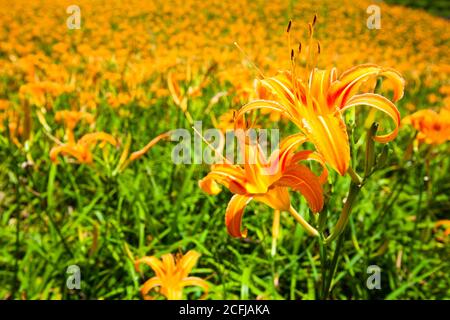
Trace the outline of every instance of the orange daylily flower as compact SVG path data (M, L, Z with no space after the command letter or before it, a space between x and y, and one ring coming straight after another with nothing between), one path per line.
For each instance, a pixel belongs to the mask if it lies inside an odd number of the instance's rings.
M93 160L91 149L100 141L104 143L109 143L116 146L116 139L112 136L103 132L87 133L76 142L69 142L53 147L50 152L50 158L52 162L57 163L57 157L60 153L64 155L69 155L75 158L80 163L85 163L90 164Z
M74 136L73 131L79 121L83 120L87 122L88 124L92 124L95 120L93 115L89 113L81 111L69 110L64 110L56 112L55 117L55 122L63 122L66 129L67 138L69 142L74 142L75 140Z
M179 81L176 76L173 72L169 72L167 78L167 85L173 100L176 105L184 112L187 119L191 123L193 123L193 119L188 110L188 99L201 96L202 91L207 85L209 80L209 76L215 68L215 64L212 64L200 78L200 82L197 84L193 84L191 80L192 78L190 64L188 64L185 80L187 87L185 91L182 90L180 86Z
M440 220L435 223L435 228L437 228L442 227L444 230L444 236L450 236L450 220Z
M237 111L232 109L231 109L219 116L219 117L218 121L213 115L211 116L214 127L218 129L222 132L225 133L228 131L232 130L236 127L242 128L246 126L248 124L245 124L245 119L242 118L237 121L236 122L235 116ZM251 127L256 128L256 125Z
M87 112L71 110L64 110L56 112L55 117L55 121L58 122L64 122L64 125L69 129L74 129L78 123L79 121L83 120L90 124L94 123L94 116L91 114Z
M192 117L187 109L188 105L188 94L183 94L178 82L172 72L169 72L168 75L167 80L168 88L171 94L172 98L174 102L184 113L189 122L192 123L193 121Z
M12 142L18 147L22 147L24 141L28 140L32 134L31 129L32 125L31 110L29 104L25 102L21 105L21 109L17 108L9 101L0 99L0 133L7 127L9 132L9 137ZM4 125L6 120L6 126Z
M254 87L256 94L256 99L259 100L271 100L274 98L270 91L265 87L257 80L255 80ZM269 115L269 119L273 122L277 122L281 120L282 118L283 113L280 112L275 110L269 109L261 109L261 114L265 115Z
M155 276L146 281L141 289L141 293L145 299L152 299L152 297L147 294L153 289L160 286L159 292L169 300L181 300L183 296L183 288L187 286L197 286L202 288L205 292L202 297L207 295L209 287L206 281L198 277L189 276L189 274L197 262L201 254L193 250L189 250L184 256L174 258L174 255L170 254L163 254L160 260L154 256L144 257L135 261L135 267L137 271L140 263L144 263L151 267L155 274Z
M170 138L172 131L168 131L161 134L152 139L149 143L139 150L133 152L129 155L131 139L129 139L125 146L125 148L122 153L119 160L118 167L118 171L123 171L131 162L136 160L140 158L146 154L153 146L157 144L160 140Z
M123 106L129 104L132 100L132 96L131 98L130 94L124 92L120 92L115 95L111 93L108 93L107 96L107 100L109 105L113 108L118 108L121 106Z
M0 99L0 110L7 110L10 104L10 102L9 101L4 99Z
M164 139L169 138L172 133L172 131L168 131L157 136L153 139L145 146L141 149L132 153L130 156L130 161L132 161L136 160L140 158L146 153L157 143L162 139Z
M44 81L42 82L37 82L27 83L22 85L19 90L19 95L23 101L24 100L29 99L29 103L39 106L44 106L47 102L47 98L50 97L54 98L64 93L74 91L72 86L50 81Z
M397 108L393 103L403 97L404 80L397 71L372 64L366 64L354 67L346 71L338 79L336 69L322 70L315 68L303 79L298 76L295 70L295 63L294 50L291 55L293 64L292 71L280 72L277 76L260 79L260 85L270 93L270 98L257 100L251 102L241 108L236 117L238 119L247 112L257 109L276 111L281 113L296 125L301 131L315 146L317 150L338 174L344 175L349 167L350 157L349 141L343 116L343 112L354 106L365 105L375 108L389 115L395 123L395 129L390 133L374 137L376 141L384 143L391 141L397 136L400 119L400 114ZM394 94L392 101L381 95L373 93L359 93L361 84L375 77L385 77L392 83ZM313 25L310 24L311 39L309 52L311 50ZM320 53L320 45L318 45L318 53ZM311 60L315 58L310 53Z
M450 139L450 108L442 108L438 114L436 111L430 109L420 110L404 118L402 123L410 125L418 131L418 134L416 138L419 143L434 144L440 144L444 143Z
M226 210L225 221L229 235L236 237L246 237L247 231L241 231L241 222L245 207L252 199L263 203L275 210L290 212L298 222L300 222L311 235L318 235L317 231L307 223L299 213L291 206L288 187L301 193L306 199L311 210L315 213L321 211L323 204L323 197L322 184L327 180L327 172L321 158L317 153L307 150L294 153L295 149L302 143L306 141L306 137L298 133L282 141L279 149L273 152L267 160L259 144L246 143L241 137L241 148L245 156L244 165L226 163L212 165L211 171L206 177L199 181L199 185L205 192L214 195L221 191L219 184L229 189L234 195L231 199ZM315 160L320 162L325 169L319 178L307 167L298 163L302 160Z
M7 125L9 133L9 136L11 140L16 146L20 147L23 145L20 141L24 134L24 120L20 113L13 109L11 109L6 111L4 117L7 121ZM2 124L0 124L0 129L3 129ZM1 117L0 120L4 121Z

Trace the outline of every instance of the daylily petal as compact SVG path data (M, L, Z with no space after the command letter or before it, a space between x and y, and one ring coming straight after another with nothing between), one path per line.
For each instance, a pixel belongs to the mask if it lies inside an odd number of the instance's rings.
M290 207L290 198L289 193L287 188L276 185L274 186L265 193L260 195L254 195L254 200L261 202L276 210L287 211Z
M57 162L57 158L59 154L65 151L69 151L67 146L65 145L61 145L63 146L57 146L53 147L50 151L50 157L51 161L55 163Z
M270 161L273 157L272 156L277 154L277 151L273 152L270 158L267 160L260 145L255 143L245 146L245 160L243 165L246 178L245 190L249 193L255 194L260 193L265 193L273 182L279 178L280 172L280 167L278 166L278 162L273 163Z
M265 79L261 80L262 86L266 88L279 100L280 104L287 106L289 111L295 106L296 101L296 97L294 92L289 88L293 86L290 84L286 84L280 81L279 77L272 77Z
M209 287L208 283L204 280L198 277L187 277L183 279L181 283L181 286L197 286L203 289L204 291L203 297L207 295L209 288Z
M169 71L167 79L168 87L174 101L177 106L181 106L181 99L182 101L181 91L178 83L175 78L173 73Z
M93 159L91 153L86 146L82 145L64 144L65 145L57 146L53 147L50 151L50 158L52 162L57 163L57 156L61 153L65 155L70 155L75 158L76 158L78 162L83 163L88 163L86 164L92 163Z
M161 286L162 284L161 280L157 277L152 277L154 278L151 278L145 282L141 289L141 294L147 299L151 299L151 297L147 296L150 291L151 290L156 287Z
M170 131L168 132L166 132L159 135L150 141L146 146L139 150L134 152L130 155L130 161L133 161L141 157L146 153L147 153L150 148L151 148L162 139L170 137L171 133Z
M330 88L328 95L328 103L330 106L335 105L338 107L344 107L348 99L350 99L356 92L359 88L359 85L370 77L379 76L383 76L394 83L394 96L393 100L396 101L400 99L403 95L404 85L404 81L400 74L393 69L385 68L372 64L364 64L352 68L343 73L339 78L339 80L335 81Z
M311 72L310 81L310 92L313 97L318 97L318 104L321 108L321 112L323 113L328 111L328 107L326 99L328 90L333 81L335 81L336 75L336 70L337 69L333 68L329 70L322 70L316 69Z
M172 254L165 254L161 256L161 259L163 267L162 267L166 274L172 274L175 269L175 262L174 258Z
M393 120L395 124L395 129L391 132L389 134L381 135L374 137L374 140L384 143L388 142L392 140L397 136L400 123L400 114L397 108L391 101L384 97L380 95L371 93L362 94L356 95L349 99L347 103L343 108L342 111L354 106L361 105L367 105L375 108L389 115Z
M239 166L233 165L223 164L225 165L216 165L212 166L212 171L206 176L211 179L212 179L221 184L227 188L234 193L243 194L247 193L245 186L247 180L245 174L244 170Z
M302 133L296 133L298 134L293 134L283 139L280 144L279 148L280 150L280 154L288 153L289 152L293 151L302 144L307 141L307 137Z
M303 120L304 132L309 139L315 146L318 151L323 157L325 161L331 165L339 174L343 175L346 173L350 160L350 149L346 127L341 115L324 114L326 115L318 115L314 117L310 117Z
M198 260L201 255L197 251L191 250L185 254L178 263L182 270L184 275L182 276L183 278L187 276L191 271L193 267L194 267Z
M271 170L272 173L277 172L282 172L286 166L288 161L290 161L290 158L294 153L297 148L307 140L306 136L302 133L298 133L289 136L285 138L280 142L279 149L272 153L269 160L270 168L266 171Z
M211 195L216 195L222 191L222 190L219 185L214 179L209 176L206 177L198 181L199 187L205 192Z
M253 110L260 109L266 109L279 112L285 115L289 116L288 109L287 111L286 107L279 103L274 101L264 100L255 100L243 106L236 114L236 121L238 121L244 114Z
M169 300L181 300L183 295L182 290L182 288L178 283L177 286L172 286L162 287L161 289L161 293Z
M307 201L309 206L313 212L318 212L322 210L324 202L323 199L323 193L321 183L318 177L314 175L310 169L305 166L298 164L294 164L287 168L281 179L276 183L280 186L290 187L295 190L300 192L304 196Z
M444 226L444 236L449 236L450 234L450 220L440 220L435 223L435 228L437 228L443 226Z
M94 142L100 141L104 141L109 143L112 145L116 145L117 143L115 138L109 134L108 134L104 132L93 132L95 133L90 133L86 134L78 140L77 144L84 144L88 145Z
M149 257L144 257L140 259L136 260L134 264L137 271L139 270L139 265L140 263L144 263L148 265L155 273L157 277L161 277L164 275L163 266L162 262L160 260L153 256Z
M67 128L70 130L74 129L78 122L82 120L86 121L87 123L92 124L95 120L93 115L89 113L81 111L67 110L64 110L56 112L55 117L55 121L58 122L64 121Z
M323 184L325 183L328 177L328 170L326 166L325 162L321 155L319 153L308 150L304 150L302 151L296 152L292 158L290 159L290 163L296 163L300 161L307 160L311 160L319 162L319 163L322 167L322 172L319 178L320 183Z
M242 218L246 205L251 201L252 197L246 195L242 195L236 194L231 199L228 204L226 211L225 219L225 223L227 227L227 230L230 235L234 237L246 237L248 231L246 230L241 231L241 226Z

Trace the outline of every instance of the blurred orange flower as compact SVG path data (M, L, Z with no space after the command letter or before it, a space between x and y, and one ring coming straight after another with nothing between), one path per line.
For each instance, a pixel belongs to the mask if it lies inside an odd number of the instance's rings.
M79 121L83 120L87 122L88 124L92 124L95 120L93 115L87 112L66 110L56 112L55 117L55 122L63 122L65 127L66 131L67 138L69 142L75 142L73 131Z
M50 158L52 162L57 163L57 157L60 153L64 155L69 155L75 158L80 163L85 163L89 164L93 162L93 157L91 152L91 148L92 148L100 141L104 143L109 143L112 145L116 145L116 139L107 133L101 132L92 133L86 134L82 137L75 143L70 141L66 143L53 147L50 152Z
M442 108L438 114L436 111L430 109L420 110L403 119L403 123L410 125L418 131L417 140L419 143L434 144L440 144L444 143L450 139L450 108Z
M446 237L450 236L450 220L438 220L435 224L435 231L438 232L440 231L437 229L441 228L442 231L443 229L443 236ZM439 236L436 238L440 241L445 241L449 239L447 238L443 238Z
M138 272L139 268L139 263L145 263L155 272L155 276L146 281L141 289L141 293L144 299L151 299L153 298L147 294L154 288L160 287L159 292L169 300L181 300L183 296L183 288L187 286L199 286L205 291L203 298L207 295L209 287L206 281L200 278L189 276L189 274L197 262L201 254L193 250L189 250L184 256L174 258L174 255L170 254L163 254L160 260L154 256L144 257L135 261L135 267Z

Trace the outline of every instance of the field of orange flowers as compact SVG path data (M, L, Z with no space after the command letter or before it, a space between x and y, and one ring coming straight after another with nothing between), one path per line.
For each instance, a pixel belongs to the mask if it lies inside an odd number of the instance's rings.
M450 299L449 257L450 215L450 42L450 21L419 10L369 0L275 1L164 0L140 1L0 0L0 299ZM245 161L236 164L218 150L216 143L237 130L245 134L236 138ZM189 149L199 147L221 161L206 162L184 153L181 162L174 158L180 144L175 135L189 133ZM281 140L267 155L259 139L250 139L248 132L260 133L266 129ZM381 12L378 28L368 28L372 4ZM218 141L208 139L208 128L217 131Z

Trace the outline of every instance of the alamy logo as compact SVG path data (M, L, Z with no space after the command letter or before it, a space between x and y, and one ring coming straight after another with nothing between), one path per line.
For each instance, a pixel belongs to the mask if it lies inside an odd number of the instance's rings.
M172 151L171 157L174 164L206 164L210 165L217 164L260 164L265 167L263 174L269 175L276 174L279 170L279 133L279 129L245 129L227 130L225 133L215 128L203 129L201 121L195 121L193 128L193 132L186 129L176 129L171 131L170 136L171 141L177 142ZM254 151L250 152L246 147L250 148Z
M367 274L372 274L367 278L366 285L369 290L377 289L381 289L381 269L379 266L375 265L371 265L367 267Z
M381 9L379 6L375 5L370 5L367 9L367 14L371 15L367 18L367 22L366 24L368 29L381 29Z
M66 273L70 275L67 279L66 284L67 288L71 290L76 289L78 290L81 289L81 272L79 266L75 265L70 265L67 269Z
M80 29L81 27L81 11L78 5L71 5L66 9L66 13L71 15L67 18L67 21L66 23L68 28L72 30L75 29Z

